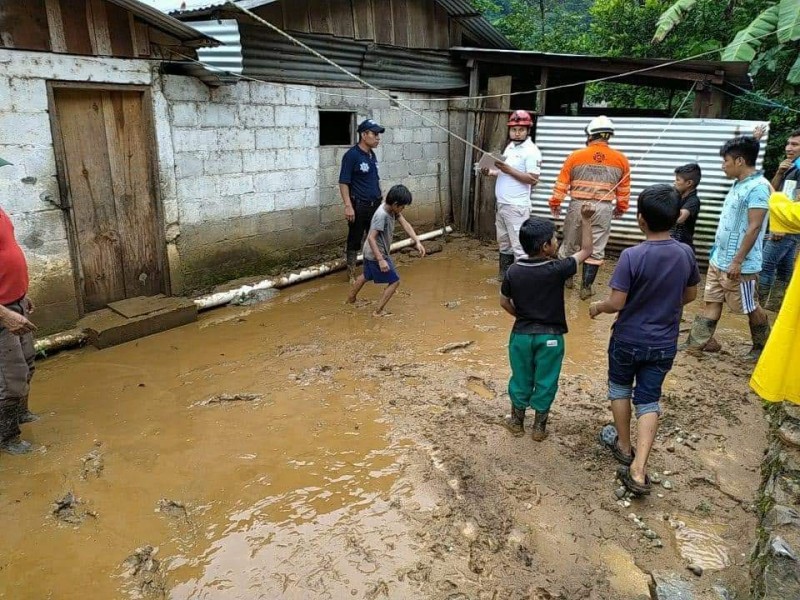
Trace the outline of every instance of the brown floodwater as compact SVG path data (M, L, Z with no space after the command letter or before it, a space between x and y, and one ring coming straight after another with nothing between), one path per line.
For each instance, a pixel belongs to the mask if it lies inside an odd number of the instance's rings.
M409 522L398 509L397 498L425 503L426 491L402 477L415 441L396 434L377 399L380 375L365 376L365 366L419 364L468 371L479 369L507 373L506 342L511 320L498 306L494 262L480 262L454 244L443 252L420 261L400 260L403 283L388 307L393 314L382 319L370 317L380 289L367 285L357 307L342 304L348 288L341 273L286 289L273 299L252 307L228 307L204 313L197 323L102 351L89 348L59 354L38 364L30 405L43 419L23 428L23 436L38 447L30 457L0 456L0 598L69 600L149 597L179 600L274 598L418 598L411 576L394 581L391 596L385 588L389 576L423 558ZM587 386L602 395L609 319L589 320L585 306L571 293L568 304L570 327L564 371L584 377ZM155 546L160 566L150 591L141 591L138 577L124 577L123 563L138 547ZM625 573L630 556L620 549L610 553L607 567L623 588L642 573ZM80 502L74 509L83 522L63 522L53 515L53 503L71 491ZM466 389L489 402L498 394L478 379L468 381ZM442 355L436 348L459 341L474 343L467 352ZM159 508L161 500L175 501L176 511ZM409 372L407 386L416 390L420 382Z

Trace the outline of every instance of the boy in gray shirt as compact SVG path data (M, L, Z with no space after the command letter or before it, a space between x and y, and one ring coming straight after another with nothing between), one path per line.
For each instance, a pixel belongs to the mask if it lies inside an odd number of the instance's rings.
M395 225L397 220L411 239L415 242L415 246L421 257L425 256L425 249L411 226L401 213L412 201L412 195L404 185L395 185L389 191L383 204L376 210L371 222L369 233L363 247L363 274L358 277L354 283L348 299L348 303L355 303L359 292L367 281L383 284L388 284L372 316L382 316L386 305L399 286L399 276L390 257L390 251Z

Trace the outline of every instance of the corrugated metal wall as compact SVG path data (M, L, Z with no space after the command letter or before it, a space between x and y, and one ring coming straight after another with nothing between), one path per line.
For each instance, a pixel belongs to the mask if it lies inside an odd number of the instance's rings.
M242 47L237 20L232 19L227 20L213 20L188 22L186 23L199 31L220 41L223 45L218 47L198 50L198 58L203 62L217 69L236 74L241 74L243 69Z
M609 250L617 252L644 239L636 220L636 198L643 188L656 183L673 183L675 168L688 162L697 162L701 167L703 175L699 190L701 209L696 228L695 241L698 260L706 265L724 198L732 182L726 179L721 169L720 147L730 138L752 132L758 122L714 119L677 119L668 128L669 118L613 118L618 133L612 139L612 146L625 153L632 166L632 188L630 208L621 220L614 220ZM586 144L584 129L590 119L586 117L539 117L534 141L543 153L543 166L540 182L532 194L532 213L540 216L549 216L548 200L563 162L570 153ZM762 164L766 142L764 138L758 164ZM648 151L648 155L635 166Z

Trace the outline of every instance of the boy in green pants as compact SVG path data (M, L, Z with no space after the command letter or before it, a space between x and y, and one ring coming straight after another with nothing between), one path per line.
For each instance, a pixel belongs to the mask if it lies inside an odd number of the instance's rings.
M516 319L509 340L509 356L512 373L508 389L512 404L512 413L504 420L504 426L516 437L524 435L525 411L529 406L536 411L532 438L539 442L547 437L546 428L549 411L558 389L558 380L564 355L564 335L567 331L564 301L564 285L576 273L578 266L592 254L592 231L590 220L594 214L594 206L586 202L580 211L583 224L580 250L568 258L557 260L558 245L553 221L538 217L531 217L522 224L519 234L520 243L528 258L520 259L508 269L501 286L501 306Z

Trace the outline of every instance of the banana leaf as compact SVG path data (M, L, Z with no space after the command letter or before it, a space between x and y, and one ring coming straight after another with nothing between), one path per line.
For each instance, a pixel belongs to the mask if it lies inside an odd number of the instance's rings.
M785 43L800 39L800 0L781 0L779 6L779 17L777 27L777 32L778 38L781 43Z
M787 81L791 84L796 85L800 85L800 55L798 55L797 59L791 68L787 76Z
M778 27L779 14L780 6L775 4L764 11L744 29L738 32L732 42L722 52L722 61L752 61L766 36L775 32Z
M656 24L656 31L651 43L659 43L663 41L672 30L673 28L682 23L690 11L695 7L697 0L679 0L661 14Z

